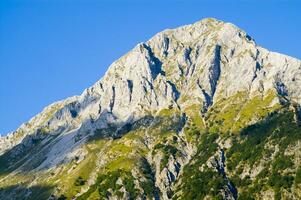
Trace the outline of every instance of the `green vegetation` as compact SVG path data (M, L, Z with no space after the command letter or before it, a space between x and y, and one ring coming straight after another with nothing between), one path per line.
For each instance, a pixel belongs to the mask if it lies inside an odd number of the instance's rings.
M239 92L231 97L227 99L222 99L218 101L209 110L205 117L210 132L214 132L229 133L229 132L238 133L246 126L250 125L250 122L256 121L260 121L266 117L272 112L277 110L281 108L280 104L276 104L271 106L272 101L277 97L273 91L269 91L264 97L260 96L255 96L251 100L246 92Z
M80 186L84 185L86 181L80 176L79 176L74 183L75 186Z
M286 148L288 144L292 144L301 138L300 129L297 124L293 122L293 113L288 111L283 111L285 112L273 113L268 116L268 120L263 121L258 124L252 125L244 129L241 133L240 138L233 140L233 146L227 152L228 161L227 165L230 170L237 166L241 162L245 162L252 166L265 155L269 155L269 149L266 149L265 146L268 142L274 141L279 145L281 152Z
M141 163L141 164L140 168L142 173L146 180L145 181L141 181L140 185L144 191L145 195L151 198L153 198L156 191L155 180L153 170L151 166L145 158L142 158Z
M247 100L247 94L244 92L240 92L235 95L227 99L222 99L215 103L214 106L210 108L208 112L206 114L205 118L207 125L208 128L209 126L209 132L214 133L214 132L227 133L227 132L232 130L232 128L235 123L240 110Z
M184 109L186 110L184 110L187 115L187 116L189 119L189 120L195 127L196 128L200 130L201 130L205 129L205 125L202 118L201 117L200 113L201 107L201 105L200 105L195 104L190 106L186 108Z
M218 139L218 134L207 134L209 133L201 135L200 142L198 148L197 154L193 157L192 162L184 167L182 176L181 177L181 183L179 188L183 193L179 196L175 195L173 199L203 199L207 194L217 199L221 199L220 191L225 184L225 181L222 175L206 167L202 170L200 170L200 167L205 165L206 161L216 152L218 145L214 142Z
M280 199L283 191L284 190L290 191L294 182L297 183L298 173L298 169L295 178L293 171L295 167L293 161L293 157L283 154L288 147L295 145L297 141L301 141L301 128L294 120L294 113L288 108L285 107L277 112L272 113L264 120L254 125L248 127L241 131L241 134L233 142L233 146L226 152L227 160L227 168L235 174L240 174L243 166L250 166L252 167L258 164L258 162L266 158L270 158L274 152L274 159L269 159L270 161L266 163L262 171L256 176L254 180L244 179L241 180L237 175L232 177L233 182L243 191L240 195L240 199L255 199L257 194L262 191L271 188L275 191L275 199ZM275 145L279 150L275 155Z
M178 151L177 148L171 145L167 144L163 144L159 143L154 146L153 154L154 156L154 151L155 153L158 149L159 150L163 153L163 157L160 164L160 170L162 171L165 166L167 165L168 161L168 160L171 155L175 157Z
M100 174L97 179L95 184L91 186L87 192L78 197L79 200L83 199L87 199L90 195L96 191L98 191L99 198L103 199L109 196L116 195L120 198L122 198L124 193L120 190L123 186L128 193L129 193L130 199L134 199L138 196L138 191L135 187L134 180L130 172L128 172L121 170L117 170L115 171L111 171L104 174ZM121 181L118 180L120 179Z
M187 170L184 177L183 178L184 181L181 187L182 192L184 193L179 196L176 195L173 199L202 199L206 196L209 195L215 199L222 199L222 197L220 191L226 183L224 178L219 174L211 169L204 169L204 171L196 171L195 166L194 167L190 167L186 169L189 170L193 170L189 174Z
M295 182L296 184L300 184L301 182L301 166L299 166L296 172Z

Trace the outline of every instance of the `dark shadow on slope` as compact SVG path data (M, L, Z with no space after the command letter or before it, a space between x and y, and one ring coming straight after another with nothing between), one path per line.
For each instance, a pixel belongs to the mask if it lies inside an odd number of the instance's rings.
M46 132L41 129L36 130L34 134L28 135L17 145L8 150L1 155L0 156L0 178L16 170L21 174L25 174L34 170L38 167L47 159L47 155L54 146L61 140L65 138L70 138L74 143L74 148L80 145L81 140L88 136L88 138L94 133L80 131L76 132L70 131L69 133L62 135L63 132L53 135L52 132ZM100 114L100 118L109 113L112 115L114 114L105 110ZM94 123L94 120L90 119L83 122L82 126L88 123ZM105 138L112 137L108 134L103 136ZM109 124L109 128L113 126ZM109 133L113 133L112 129ZM63 162L59 165L67 163ZM54 132L58 132L55 129ZM115 126L118 127L117 123ZM42 169L37 170L41 171Z
M15 170L22 165L29 159L31 155L35 155L42 152L40 152L40 148L50 142L58 136L52 135L39 134L41 135L34 134L36 135L29 135L24 138L21 143L15 146L0 156L0 176L3 175L8 174L13 171ZM30 169L33 169L41 164L45 158L36 156L35 159L30 162ZM47 142L42 144L42 140L47 140Z
M20 184L16 184L18 185L13 185L6 187L0 187L0 199L3 200L45 200L49 198L55 187L53 186L45 186L37 185L29 187L24 186L26 185Z
M170 117L158 116L155 117L151 115L147 115L133 122L123 123L122 125L120 124L108 124L108 128L99 129L95 130L95 132L89 136L88 141L89 142L102 139L118 139L130 132L133 131L143 128L147 128L151 126L151 124L157 124L162 122L163 121L170 121ZM178 116L179 118L178 122L170 126L165 127L162 131L165 132L169 131L180 132L185 124L186 116L184 113L183 116Z
M44 171L44 168L37 168L47 159L47 155L54 146L63 139L68 137L74 144L70 150L70 151L80 145L83 140L87 143L103 139L117 139L130 132L142 128L148 127L154 122L170 121L169 117L156 117L148 115L133 122L129 119L124 122L116 123L108 123L108 128L96 129L95 131L87 130L85 126L87 124L95 124L97 120L89 119L82 123L83 129L80 128L78 132L74 132L63 135L59 134L55 135L51 135L42 131L37 131L35 134L26 136L21 143L15 146L0 156L0 177L7 175L16 170L20 174L26 174L32 172ZM178 122L171 126L166 127L164 131L172 131L179 132L184 124L182 119ZM101 113L99 118L104 117L104 121L108 113L111 117L115 118L114 114L105 110ZM64 160L56 165L60 166L69 162L72 160ZM53 165L47 167L52 167Z
M70 133L61 136L61 132L60 134L53 135L45 132L41 129L37 129L34 134L28 135L17 145L8 150L1 155L0 156L0 176L4 176L16 170L20 173L27 173L35 169L42 164L45 159L47 159L47 154L51 149L59 140L56 141L57 138L62 139L65 137L69 137ZM71 138L74 139L74 142L79 144L80 141L75 141L77 140L76 136ZM88 120L82 123L84 124L92 120ZM84 134L89 134L88 132ZM60 163L63 164L65 163Z
M115 124L117 123L112 124L108 124L108 127L106 128L96 129L88 138L88 142L95 141L93 140L108 139L116 139L120 138L124 135L131 131L134 131L142 127L146 127L150 125L154 119L154 117L150 115L148 115L144 117L139 119L136 121L132 122L128 122L124 124Z

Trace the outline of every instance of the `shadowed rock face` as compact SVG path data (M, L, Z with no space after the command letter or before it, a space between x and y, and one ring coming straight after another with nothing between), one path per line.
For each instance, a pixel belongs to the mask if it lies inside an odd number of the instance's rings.
M254 40L243 31L232 24L209 18L196 23L174 29L167 29L157 34L148 41L140 44L111 65L103 78L87 89L79 96L72 97L49 106L14 132L0 139L0 187L9 188L22 180L28 188L34 185L51 185L50 193L54 199L63 194L69 198L76 197L84 199L93 196L110 199L151 198L162 199L183 198L188 190L195 190L186 179L194 176L202 179L211 179L216 182L191 180L203 187L209 184L213 191L199 190L199 196L186 196L192 199L218 197L226 199L235 199L251 191L255 194L251 198L267 198L281 194L289 198L297 198L300 193L297 182L285 188L266 184L265 188L254 191L245 186L237 186L234 181L246 181L244 176L250 176L250 185L257 186L260 172L284 156L292 156L294 165L285 167L290 169L293 178L297 176L298 162L293 159L298 156L299 143L287 142L287 148L281 149L282 143L273 144L267 140L255 162L252 153L247 158L252 164L239 160L240 156L231 158L237 141L242 140L239 132L257 123L260 127L276 113L294 113L291 127L300 124L301 84L301 62L294 58L269 51L257 45ZM277 168L276 172L269 177L289 175ZM75 180L80 176L86 181L77 181L82 184L71 187ZM227 161L231 165L235 160L237 168L227 169ZM297 129L288 131L299 141L299 136L294 134ZM282 128L274 126L269 129L276 132ZM212 145L205 149L206 143L201 143L208 140ZM272 152L272 157L265 156L265 151ZM101 184L107 191L97 190ZM22 198L13 194L7 198ZM0 191L0 195L6 194L5 189ZM218 135L213 140L210 134ZM230 161L226 160L229 153ZM62 178L63 173L67 179Z

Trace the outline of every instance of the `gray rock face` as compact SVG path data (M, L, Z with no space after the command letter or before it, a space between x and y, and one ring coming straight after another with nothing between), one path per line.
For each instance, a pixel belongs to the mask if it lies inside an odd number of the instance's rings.
M77 145L77 141L71 142L71 138L81 137L82 138L96 130L108 127L108 124L116 124L120 126L126 123L134 121L149 113L156 115L161 109L175 107L183 110L193 104L200 104L203 108L201 112L205 113L217 100L229 97L241 91L249 92L250 97L260 94L264 96L270 91L274 91L279 95L289 99L299 105L301 104L301 61L293 58L269 51L257 45L254 40L243 31L232 24L209 18L202 20L194 24L162 31L146 42L139 44L132 50L111 65L103 78L87 89L80 95L53 104L44 109L41 113L23 125L16 131L0 138L0 155L24 141L29 146L35 138L42 138L45 133L54 136L58 136L57 140L68 141L59 143L55 147L55 162L62 162ZM42 166L49 166L49 162L53 162L51 154L44 162ZM72 133L67 139L66 133Z

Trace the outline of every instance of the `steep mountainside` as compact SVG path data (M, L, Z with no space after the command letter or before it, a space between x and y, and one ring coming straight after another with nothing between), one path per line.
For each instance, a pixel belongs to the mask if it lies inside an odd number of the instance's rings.
M243 31L232 24L209 18L193 24L160 32L148 41L137 46L110 66L104 77L80 95L52 104L8 136L0 138L0 199L171 199L301 199L301 61L290 57L269 51L257 45L253 39Z

